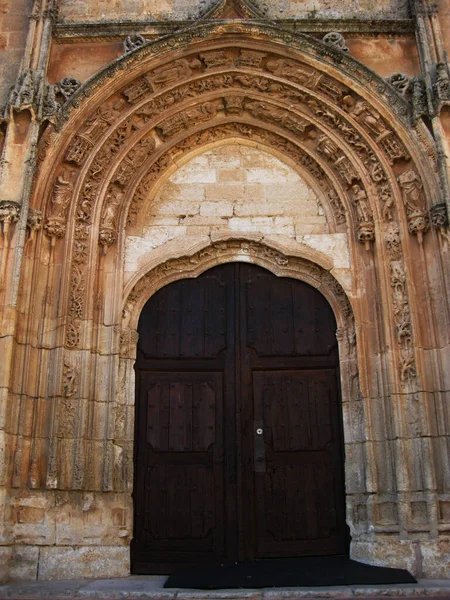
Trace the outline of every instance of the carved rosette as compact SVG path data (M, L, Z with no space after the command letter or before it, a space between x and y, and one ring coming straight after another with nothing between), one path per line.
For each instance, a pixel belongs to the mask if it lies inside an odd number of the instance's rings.
M0 222L2 225L2 231L4 236L7 237L10 229L11 225L17 222L20 215L20 211L21 207L18 203L14 201L0 201Z

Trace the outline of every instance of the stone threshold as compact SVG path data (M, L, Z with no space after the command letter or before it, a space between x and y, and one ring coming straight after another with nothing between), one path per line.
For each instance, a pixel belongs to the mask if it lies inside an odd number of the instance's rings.
M450 598L450 580L419 580L418 584L366 586L356 586L277 588L253 589L211 590L164 589L163 585L167 578L163 576L132 576L124 578L93 580L42 581L14 583L0 586L0 599L15 600L67 600L71 599L96 600L210 600L263 600L336 599L343 600L357 598L401 598L402 600L424 598L428 600Z

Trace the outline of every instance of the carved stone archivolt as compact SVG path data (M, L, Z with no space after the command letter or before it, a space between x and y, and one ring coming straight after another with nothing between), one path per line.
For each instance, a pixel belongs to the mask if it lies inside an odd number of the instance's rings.
M184 56L156 61L147 70L144 62L134 80L129 80L108 99L104 99L62 150L65 159L52 192L45 229L53 241L65 235L68 197L79 189L75 202L66 342L66 347L75 348L79 345L83 320L87 318L90 247L98 242L105 251L120 239L125 225L134 226L152 194L152 189L173 164L195 149L232 137L256 141L286 156L311 176L323 192L321 202L327 202L336 226L348 225L353 238L369 250L377 240L377 221L394 222L402 199L406 209L409 231L421 240L428 227L422 194L423 184L406 145L379 106L375 108L371 102L373 91L364 98L331 74L329 67L320 70L317 63L307 63L304 57L283 56L265 37L264 46L254 38L243 47L239 37L233 45L223 40L213 48L189 49ZM130 51L129 55L145 57L150 45L145 43L140 49ZM414 208L417 192L420 196L420 213ZM348 68L347 57L340 51L343 64ZM235 36L235 31L225 26L223 30ZM239 23L239 36L246 27ZM384 89L378 81L377 93ZM98 231L98 239L93 239L93 231Z

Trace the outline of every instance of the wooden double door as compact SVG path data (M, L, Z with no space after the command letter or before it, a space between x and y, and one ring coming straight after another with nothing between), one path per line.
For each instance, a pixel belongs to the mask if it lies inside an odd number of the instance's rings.
M347 551L344 499L342 435L335 318L328 303L317 290L300 281L277 277L260 267L243 263L231 263L211 269L195 279L179 280L156 293L147 303L140 318L136 378L137 389L134 499L135 513L134 538L131 545L133 573L169 573L181 567L217 562L306 555L342 554Z

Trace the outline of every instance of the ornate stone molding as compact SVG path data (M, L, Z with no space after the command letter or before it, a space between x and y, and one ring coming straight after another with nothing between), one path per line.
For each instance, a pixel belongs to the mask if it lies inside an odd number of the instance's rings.
M349 322L353 320L353 312L346 293L336 279L325 269L307 259L284 254L280 251L258 242L241 239L234 239L215 243L192 255L172 259L155 267L137 281L127 295L122 313L122 319L119 330L124 339L121 349L123 358L130 356L130 340L143 306L150 296L160 288L177 279L193 277L214 266L228 262L243 261L252 261L268 269L278 276L289 276L301 279L318 289L330 302L335 312L340 327L347 327Z
M403 256L400 231L397 223L391 222L385 230L385 243L389 260L390 278L390 283L392 295L392 301L397 343L399 351L399 372L400 382L404 385L414 382L417 376L414 349L413 335L408 292L406 271Z
M255 41L259 37L269 41L285 43L293 49L301 50L306 56L311 55L323 61L324 53L335 58L335 68L352 79L359 85L369 85L385 104L387 109L395 112L404 123L408 123L409 110L406 101L385 81L361 63L335 48L305 34L294 33L272 23L258 24L242 21L218 24L214 22L200 23L181 32L156 40L149 41L143 46L115 60L103 70L85 83L62 108L59 118L59 128L63 125L64 120L68 118L72 110L88 97L108 79L115 76L118 72L128 68L136 61L143 62L146 57L154 56L170 48L181 48L195 41L220 38L224 40L238 32L242 34L248 33Z
M138 32L145 36L158 37L169 34L173 34L192 26L192 21L184 20L163 20L152 21L147 19L143 20L131 20L123 23L96 21L85 21L81 24L61 21L54 23L53 35L54 41L64 41L64 43L77 43L81 41L92 41L93 37L97 41L118 41L123 39L123 35L132 35ZM292 19L277 19L277 25L284 30L304 33L324 34L324 32L334 32L338 27L341 32L373 37L382 34L414 35L414 19L339 19L314 19L308 18L293 21ZM256 24L260 24L262 18L258 18Z

